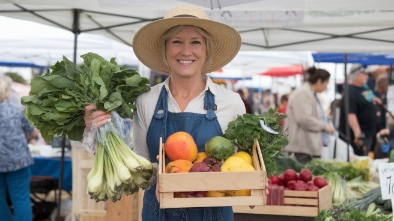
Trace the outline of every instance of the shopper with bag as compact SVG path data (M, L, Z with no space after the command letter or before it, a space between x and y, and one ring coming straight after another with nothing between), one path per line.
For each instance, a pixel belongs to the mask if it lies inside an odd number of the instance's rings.
M301 163L305 164L309 162L314 158L320 158L324 146L328 145L329 139L329 133L333 133L335 130L332 125L328 122L324 111L316 94L323 92L326 88L330 78L330 73L323 69L317 69L313 67L308 70L308 75L307 82L290 94L287 110L287 117L285 121L286 128L288 128L289 142L285 149L290 154L294 154L297 160Z

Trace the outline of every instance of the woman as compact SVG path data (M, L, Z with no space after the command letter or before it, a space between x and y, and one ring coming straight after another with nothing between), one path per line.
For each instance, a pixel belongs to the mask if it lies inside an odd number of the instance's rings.
M204 146L209 139L217 135L222 135L227 128L228 123L240 115L245 113L245 107L239 95L214 83L206 74L216 70L230 62L240 49L240 35L236 30L226 25L209 20L207 14L198 8L187 6L182 6L170 10L163 19L148 24L139 30L136 34L133 41L134 52L141 62L154 71L169 75L165 82L152 87L150 91L139 96L136 102L137 110L134 117L134 141L135 151L140 155L156 163L159 152L159 140L161 136L164 143L168 136L178 131L185 131L192 135L198 147L199 152L205 151ZM156 185L144 192L142 217L143 221L162 220L223 220L230 221L234 219L231 207L197 208L160 209ZM93 121L98 126L105 124L110 116L102 111L90 112L96 108L92 103L85 108L85 124L90 125Z
M313 157L320 157L323 146L328 145L329 138L327 133L331 133L336 130L331 125L327 123L327 119L324 111L317 97L317 94L325 90L329 81L330 73L323 69L317 69L313 67L308 70L309 75L307 82L290 94L286 112L287 116L285 123L288 129L289 143L286 147L286 152L293 153L298 161L304 164L312 160Z
M25 221L32 221L32 212L30 198L30 166L33 162L28 146L27 140L37 137L38 131L33 127L29 125L28 121L25 117L21 108L15 104L13 104L8 100L11 93L12 79L3 75L0 79L0 214L1 220L8 221L16 220ZM10 210L7 201L7 190L11 200L13 208L13 216Z

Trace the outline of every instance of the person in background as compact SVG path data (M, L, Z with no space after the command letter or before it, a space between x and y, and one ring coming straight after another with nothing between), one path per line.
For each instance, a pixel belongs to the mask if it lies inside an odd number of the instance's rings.
M367 156L372 149L374 138L377 132L378 121L377 114L377 110L375 103L381 103L381 100L375 96L372 90L368 88L367 84L368 76L363 66L359 64L354 64L351 68L348 78L349 78L349 82L348 91L344 91L344 93L348 93L348 99L349 113L345 114L345 102L341 101L339 130L341 139L348 140L353 148L356 155L363 156ZM350 134L349 138L346 138L346 129L348 123Z
M219 69L231 61L238 52L241 45L241 39L239 33L230 26L210 20L207 14L199 8L188 6L181 6L170 10L163 19L151 22L140 29L135 35L133 41L133 50L140 61L152 70L169 76L164 82L152 87L149 92L139 95L136 101L137 110L134 114L133 122L135 152L154 163L158 162L160 136L164 143L169 135L179 131L184 131L192 135L198 147L199 152L205 151L204 145L212 137L222 135L227 128L229 122L246 112L244 104L239 94L214 83L206 74ZM145 190L143 199L142 220L147 221L177 220L202 221L234 221L234 215L231 207L160 209L158 190L155 185L149 189ZM87 126L94 122L98 127L106 123L111 115L102 111L90 112L97 108L95 104L91 104L85 107L85 122Z
M2 221L32 221L32 212L30 198L30 166L33 162L28 145L27 140L35 138L38 134L38 130L29 125L28 121L23 113L22 109L8 100L11 93L12 80L7 76L0 77L0 216ZM13 215L10 211L6 197L8 191L13 207Z
M386 110L387 112L387 94L389 83L389 79L387 74L380 74L376 79L375 89L374 92L377 97L382 101L382 104L377 106L378 126L378 131L382 129L386 128L387 121L386 116L387 118Z
M278 112L284 114L286 114L286 111L288 103L288 96L289 95L285 94L281 96L280 103L278 108ZM278 123L284 124L285 119L283 119Z
M255 89L253 89L252 98L252 108L253 114L257 115L261 114L260 113L261 98L259 90Z
M270 90L265 90L264 92L263 90L260 108L260 114L263 114L269 111L270 108L275 109L276 107L275 101L274 100L273 95L272 95Z
M312 67L307 70L308 75L307 80L302 86L298 88L291 94L287 107L287 117L285 121L286 128L288 128L288 135L289 143L284 149L290 154L294 154L295 158L301 163L305 164L309 162L314 158L320 158L323 147L328 145L329 141L329 133L333 133L335 130L328 122L326 114L321 105L317 97L317 93L323 92L327 87L330 77L330 73L323 69L318 69Z
M246 112L246 113L253 114L253 112L250 104L248 100L248 94L246 90L247 89L238 89L237 92L240 96L245 106Z

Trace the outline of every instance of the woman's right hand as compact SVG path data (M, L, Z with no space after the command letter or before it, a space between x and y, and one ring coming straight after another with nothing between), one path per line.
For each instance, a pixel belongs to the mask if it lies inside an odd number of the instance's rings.
M383 135L389 135L390 134L390 130L387 128L380 130L376 135L377 138L379 138Z
M325 131L328 133L332 133L331 134L335 132L335 128L333 127L329 124L328 123L325 127Z
M97 110L97 108L96 104L93 103L86 106L85 105L84 119L86 128L87 127L89 127L94 123L97 128L107 123L110 118L111 118L111 114L101 110Z

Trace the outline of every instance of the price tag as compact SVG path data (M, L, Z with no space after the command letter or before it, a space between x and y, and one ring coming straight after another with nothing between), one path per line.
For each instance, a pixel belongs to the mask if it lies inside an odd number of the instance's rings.
M379 174L380 184L382 196L383 199L391 199L392 205L394 205L394 163L383 163L379 164ZM393 216L393 221L394 221L394 214Z
M278 132L274 131L272 128L265 124L264 120L260 120L260 124L263 129L268 132L272 134L278 134Z

